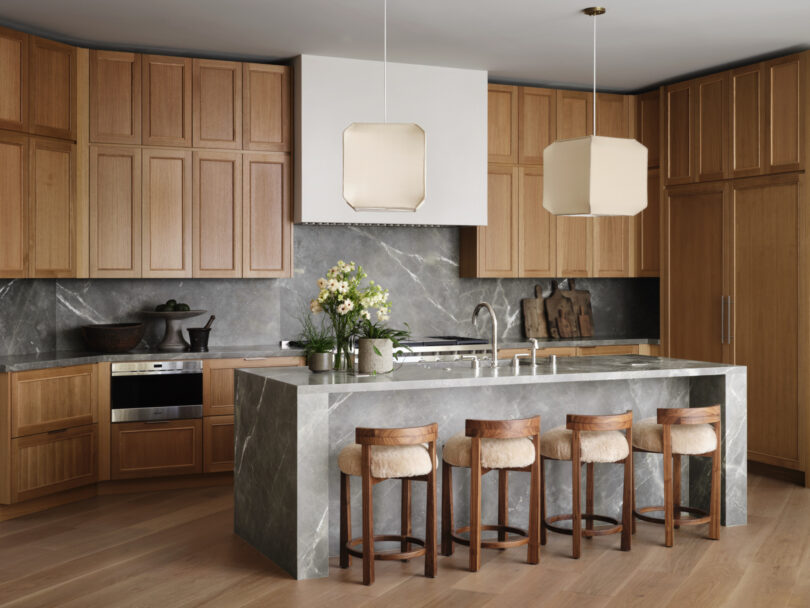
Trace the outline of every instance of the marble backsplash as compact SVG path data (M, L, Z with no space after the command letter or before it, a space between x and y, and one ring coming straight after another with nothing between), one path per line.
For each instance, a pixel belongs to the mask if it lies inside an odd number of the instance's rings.
M297 335L300 315L317 291L315 280L339 259L361 263L369 276L390 290L393 303L392 324L408 323L414 335L477 335L470 321L472 311L479 301L488 300L496 310L501 338L510 341L524 340L519 300L533 295L536 283L549 290L549 279L462 279L458 277L459 229L448 227L309 226L295 226L295 271L293 279L150 279L0 280L0 355L83 349L80 325L140 319L138 312L173 298L218 316L211 337L211 345L271 344ZM658 337L658 279L578 279L577 287L591 290L596 335L606 337L645 338ZM161 323L149 323L143 346L154 346L160 340ZM477 334L488 337L489 321L483 320ZM194 327L195 319L185 325Z

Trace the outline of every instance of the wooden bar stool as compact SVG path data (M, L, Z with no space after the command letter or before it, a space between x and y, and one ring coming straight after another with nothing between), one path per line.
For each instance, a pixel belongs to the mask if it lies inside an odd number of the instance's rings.
M542 544L546 543L546 530L573 536L573 558L580 558L581 538L621 533L621 549L628 552L631 548L633 471L632 444L632 411L623 414L611 415L567 415L565 427L552 429L541 437L541 465L543 475L542 500L542 513L543 529L541 535ZM624 463L622 518L621 523L614 518L594 513L594 465L596 463ZM546 517L545 471L545 460L572 461L572 513ZM587 463L586 496L586 510L583 515L581 508L581 463ZM553 524L565 520L572 520L572 529L560 527ZM610 524L594 526L594 521ZM586 528L582 529L582 519L586 520Z
M481 547L503 549L528 544L527 562L536 565L539 561L540 522L539 515L539 496L540 484L539 449L540 416L525 419L497 421L483 420L466 420L465 433L456 435L446 442L443 449L442 487L442 555L452 555L455 542L469 547L469 569L474 572L480 569ZM530 510L528 531L508 525L508 475L510 471L530 472ZM453 522L453 467L471 468L470 496L470 525L455 529ZM481 525L481 486L482 476L492 470L499 470L499 501L497 525ZM481 541L481 530L498 531L498 540ZM469 541L459 536L469 531ZM521 538L507 538L510 533Z
M437 563L436 461L436 444L438 428L436 423L419 427L382 429L356 428L356 443L345 447L339 454L338 463L341 473L340 500L341 515L340 526L340 568L347 568L350 564L350 556L361 557L363 561L363 583L370 586L374 581L374 560L406 560L425 555L425 577L436 577ZM375 535L373 528L373 486L387 479L402 479L401 535ZM427 500L425 540L411 536L411 481L423 481L427 483ZM351 539L350 479L351 475L362 477L362 537ZM401 543L401 552L375 552L374 542L397 541ZM358 544L362 544L362 552L354 549ZM420 548L412 549L417 544Z
M665 547L673 546L675 528L684 525L709 524L709 539L719 540L720 526L721 408L719 404L710 407L688 408L658 408L656 418L643 419L633 426L633 452L662 454L664 467L664 506L635 507L635 490L633 496L633 509L634 519L665 525ZM681 494L681 455L712 457L710 512L680 504ZM664 511L664 518L654 517L646 513ZM683 513L694 517L681 517Z

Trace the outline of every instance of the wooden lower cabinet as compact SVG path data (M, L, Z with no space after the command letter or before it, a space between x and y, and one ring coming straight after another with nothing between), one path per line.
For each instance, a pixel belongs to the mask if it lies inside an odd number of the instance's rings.
M97 482L98 472L97 443L98 427L96 423L67 429L11 439L11 503L15 503Z
M577 347L577 356L597 356L622 355L639 354L639 345L635 344L629 344L625 345L611 345L587 347Z
M234 416L229 414L224 416L208 416L203 419L203 473L211 473L232 471L234 462Z
M203 469L202 464L202 419L153 422L112 423L111 442L111 479L124 479L201 473Z

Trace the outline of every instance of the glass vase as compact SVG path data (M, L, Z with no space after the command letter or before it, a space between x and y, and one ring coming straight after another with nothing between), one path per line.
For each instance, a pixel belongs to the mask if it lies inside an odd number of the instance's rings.
M334 370L348 372L353 371L354 365L354 355L352 351L351 337L336 336L336 346L334 360Z

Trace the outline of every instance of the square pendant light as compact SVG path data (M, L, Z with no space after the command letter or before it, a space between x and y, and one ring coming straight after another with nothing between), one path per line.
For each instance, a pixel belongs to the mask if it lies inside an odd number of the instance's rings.
M418 125L411 123L353 123L343 132L343 197L350 206L357 211L416 211L425 199L426 134Z
M632 216L642 211L647 205L647 148L636 140L601 136L588 136L579 138L557 141L545 148L543 154L544 172L543 207L554 215Z

